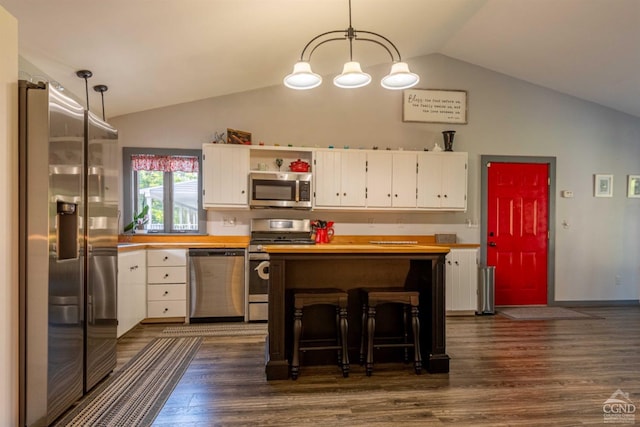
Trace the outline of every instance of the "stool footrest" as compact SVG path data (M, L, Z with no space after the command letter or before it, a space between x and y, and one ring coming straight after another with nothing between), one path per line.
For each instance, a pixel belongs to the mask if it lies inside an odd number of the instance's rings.
M314 346L306 347L300 346L299 351L305 352L305 351L326 350L340 350L342 347L339 345L329 345L325 346Z
M412 348L414 347L413 343L374 343L373 346L375 348Z

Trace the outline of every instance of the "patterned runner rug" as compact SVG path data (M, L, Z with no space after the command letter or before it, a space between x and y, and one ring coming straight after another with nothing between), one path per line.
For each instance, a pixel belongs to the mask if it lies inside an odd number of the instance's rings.
M163 330L159 337L187 337L194 336L198 337L221 336L236 336L259 335L267 335L267 323L238 323L222 323L194 324L168 327Z
M562 307L534 306L536 307L509 307L498 309L498 313L511 319L518 320L544 320L567 319L592 319L597 317L570 309Z
M56 423L55 427L70 426L106 426L130 426L150 426L186 370L201 344L202 339L195 337L184 338L156 338L120 369L115 372L80 401L78 405Z

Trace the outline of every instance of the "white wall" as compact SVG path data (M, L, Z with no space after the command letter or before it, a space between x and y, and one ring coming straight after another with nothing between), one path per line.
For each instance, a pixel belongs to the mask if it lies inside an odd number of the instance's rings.
M555 300L615 300L638 299L640 268L640 199L626 199L626 175L640 173L640 119L441 55L431 55L408 60L412 70L422 76L421 88L468 90L468 125L452 125L402 122L402 93L382 90L377 83L352 91L335 88L328 77L322 86L312 91L292 91L281 85L233 95L208 99L114 118L109 120L120 130L121 146L144 146L200 148L201 144L211 141L214 132L233 128L252 132L253 142L303 146L369 148L373 146L422 150L442 141L441 130L456 129L454 150L469 152L469 180L468 211L464 213L391 214L314 212L300 215L337 220L336 232L344 234L411 234L415 232L457 232L462 242L479 242L479 228L466 228L467 221L477 225L480 220L480 154L557 157L557 190L573 190L575 197L570 199L557 198L556 276L555 281ZM213 234L246 234L251 216L273 216L273 212L210 212L208 216L208 231ZM592 197L594 173L614 173L614 198L606 199ZM222 224L224 216L236 216L239 226L225 228ZM386 65L367 70L377 80L386 72ZM569 228L561 227L562 220L569 222Z
M4 8L0 7L0 229L3 237L0 241L0 419L1 426L13 426L18 424L18 269L17 249L18 245L17 226L17 156L18 104L17 90L18 70L18 28L16 19L7 12Z

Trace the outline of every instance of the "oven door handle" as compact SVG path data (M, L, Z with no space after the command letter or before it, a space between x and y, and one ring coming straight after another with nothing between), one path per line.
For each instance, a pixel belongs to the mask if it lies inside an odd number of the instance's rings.
M267 253L249 253L248 258L249 261L268 260L269 260L269 254Z
M257 273L260 278L264 280L268 280L269 278L269 266L270 262L267 260L260 262L254 269Z

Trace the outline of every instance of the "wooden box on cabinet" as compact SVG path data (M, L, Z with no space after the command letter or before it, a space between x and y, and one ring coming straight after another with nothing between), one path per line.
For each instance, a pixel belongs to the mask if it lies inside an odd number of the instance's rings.
M187 311L186 290L186 251L182 249L155 249L147 251L147 319L185 319Z

